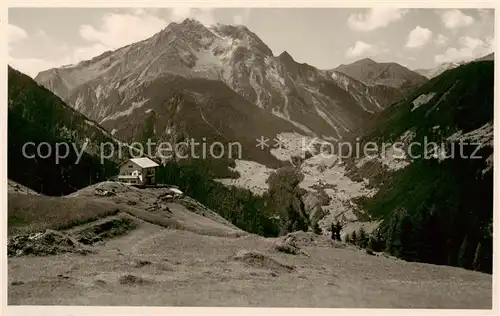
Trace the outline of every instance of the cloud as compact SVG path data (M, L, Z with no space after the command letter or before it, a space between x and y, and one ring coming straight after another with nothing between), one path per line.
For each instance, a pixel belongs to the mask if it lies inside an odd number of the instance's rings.
M91 25L81 25L79 31L82 38L88 41L98 43L110 49L116 49L138 41L144 40L158 32L167 25L166 21L153 15L139 11L135 14L130 13L122 14L118 14L114 13L108 14L103 17L99 26L95 27Z
M493 37L486 37L484 41L480 39L467 36L463 36L458 39L459 44L461 45L459 48L453 47L448 48L443 54L436 55L434 59L436 63L468 61L485 55L489 53L493 50Z
M462 27L466 27L472 25L475 21L473 17L465 14L461 11L457 9L452 9L450 10L446 10L442 12L440 12L442 22L447 29L456 29Z
M118 13L111 13L104 15L97 25L80 25L79 34L88 44L70 48L62 43L55 43L42 30L38 30L37 37L45 41L51 40L50 45L60 45L58 50L61 55L48 58L25 58L9 57L9 63L17 69L33 77L43 70L70 64L75 64L81 61L90 59L101 54L106 51L116 49L149 38L164 28L171 22L178 22L188 18L193 18L207 25L215 22L212 9L194 9L182 7L178 7L171 10L168 20L160 18L158 13L163 9L148 8L144 9L128 9ZM9 28L9 41L18 41L27 37L26 31L12 24Z
M494 13L494 9L486 9L480 8L482 9L477 9L477 12L481 21L486 22L493 22Z
M34 78L39 72L45 70L66 65L75 64L83 60L87 60L99 55L106 51L108 49L101 44L97 43L90 46L80 47L70 50L67 45L61 45L60 51L66 51L62 57L50 59L36 58L20 58L9 56L9 64L18 70Z
M346 53L346 57L358 57L364 55L370 54L374 54L378 52L378 49L374 46L370 44L366 43L362 41L356 41L356 43L352 46L347 49Z
M144 16L149 15L156 15L161 11L165 9L161 8L132 8L127 11L131 13L134 15Z
M233 16L233 23L236 25L240 25L244 24L244 17L241 15L237 15Z
M409 11L408 9L388 8L373 8L368 11L369 12L353 14L349 16L348 21L348 25L351 29L359 31L370 31L388 26L391 23L399 20L403 18Z
M9 65L18 70L34 78L41 70L49 69L61 65L61 64L56 63L42 59L34 58L17 58L10 56L8 61Z
M8 28L8 44L13 43L21 41L27 38L28 37L27 32L23 29L15 25L9 23Z
M36 32L36 36L44 38L48 38L48 36L44 30L40 29L39 28Z
M9 63L17 69L33 77L43 70L70 64L75 64L81 61L90 59L101 54L106 51L116 49L149 38L164 28L171 22L178 22L188 18L193 18L205 24L213 24L215 20L213 14L213 9L194 9L182 7L178 7L171 10L168 20L160 18L158 13L161 9L150 8L142 9L128 9L118 13L111 13L104 15L97 25L80 25L79 34L88 44L70 48L63 43L54 42L40 29L37 33L38 38L45 41L51 40L50 45L59 47L60 55L48 58L25 58L9 57ZM12 24L9 28L9 40L19 41L27 37L26 31Z
M423 46L432 38L432 31L426 28L423 28L419 26L416 27L410 32L408 36L408 40L405 46L405 47L410 48L415 48Z
M175 7L171 10L170 17L171 22L182 22L184 19L189 18L194 19L198 21L206 26L209 26L215 24L215 18L213 14L213 8L199 8L179 7Z
M446 45L449 39L445 35L441 34L439 34L436 39L435 42L438 45L442 46Z

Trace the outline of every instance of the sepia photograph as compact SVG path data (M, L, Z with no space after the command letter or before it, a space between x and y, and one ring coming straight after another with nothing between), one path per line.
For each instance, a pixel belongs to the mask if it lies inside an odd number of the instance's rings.
M495 8L483 8L347 7L261 7L167 7L121 7L118 1L115 7L9 7L6 22L7 77L6 214L7 306L263 307L493 310L494 108Z

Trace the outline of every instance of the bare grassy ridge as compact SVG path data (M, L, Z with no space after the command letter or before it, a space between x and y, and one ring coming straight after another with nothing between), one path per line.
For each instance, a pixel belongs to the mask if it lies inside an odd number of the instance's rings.
M8 194L8 235L27 234L42 231L46 229L61 230L84 224L105 217L117 214L120 211L115 204L103 201L99 201L77 198L65 198L31 195L17 194Z
M9 193L9 234L33 232L49 228L71 228L69 233L76 236L91 232L87 237L95 251L84 256L71 253L64 253L47 256L16 256L8 258L9 305L109 305L210 306L309 307L487 308L491 307L491 275L456 268L406 262L380 256L371 256L344 244L332 242L328 237L305 233L294 233L284 239L268 239L253 235L240 236L243 232L214 220L202 210L192 211L180 204L167 202L168 208L150 208L161 192L153 190L137 190L116 187L117 195L112 197L94 197L92 187L70 197L29 196ZM101 231L111 223L120 224L125 219L133 220L138 226L133 229L125 229ZM294 251L284 251L280 245L293 245ZM96 236L106 241L93 243ZM135 201L134 206L127 205L127 201ZM114 216L107 216L118 211L122 212Z
M40 196L10 193L8 199L8 236L39 232L48 229L63 230L88 223L123 212L152 224L171 229L185 230L211 236L237 237L247 234L235 227L217 222L187 209L183 206L175 203L169 205L171 212L155 213L139 208L146 206L137 203L138 207L126 206L125 197L99 198L93 198L87 195L66 197L58 197ZM138 198L128 194L128 198L138 202Z

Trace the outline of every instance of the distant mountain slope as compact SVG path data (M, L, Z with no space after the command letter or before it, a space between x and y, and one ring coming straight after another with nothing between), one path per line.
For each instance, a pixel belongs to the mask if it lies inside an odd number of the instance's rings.
M430 79L431 79L439 75L445 71L450 69L454 69L460 65L459 63L444 63L437 66L437 67L425 69L419 69L413 70L416 72Z
M494 64L490 61L470 63L445 72L431 80L402 102L383 112L375 128L363 141L374 141L378 144L402 142L407 157L405 164L395 170L387 167L388 162L395 161L395 152L388 151L386 156L372 159L365 158L351 166L360 176L371 178L371 182L380 188L374 198L361 199L361 206L374 218L385 219L382 228L385 235L385 243L388 251L405 259L458 266L491 272L492 261L493 167L493 152ZM440 147L431 147L433 142Z
M414 71L430 79L431 79L437 76L450 69L453 69L461 65L476 61L494 61L494 53L490 53L490 54L471 60L467 60L459 62L449 62L443 63L437 66L438 67L423 69L415 69Z
M336 71L341 72L368 85L383 85L395 88L409 90L427 82L427 79L423 76L403 66L396 63L380 63L368 58L366 58L347 65L341 65L334 69Z
M44 194L53 195L61 195L86 186L91 182L100 181L115 172L115 163L105 160L105 164L101 165L99 155L101 143L107 142L118 144L119 141L114 138L101 127L65 104L61 99L37 84L34 80L9 66L8 75L8 178ZM26 147L26 155L36 155L36 146L44 142L51 146L51 152L47 158L36 157L35 159L26 158L23 153L24 145L30 142L35 143ZM67 158L62 157L67 153L64 145L59 145L61 159L57 161L55 152L57 143L66 143L69 149ZM85 151L80 161L76 165L77 157L75 148L80 152L84 147ZM48 147L43 145L40 151L44 157L47 153ZM114 155L113 160L117 161L118 157ZM118 155L118 146L114 146L117 150L116 155Z
M106 125L111 130L123 130L123 125L110 123L110 118L123 117L138 113L137 107L146 110L159 104L149 103L152 95L163 91L153 91L147 86L159 86L154 83L158 78L172 76L182 77L184 81L195 80L190 85L200 84L200 79L220 81L246 100L248 105L263 109L261 116L274 116L289 121L303 133L340 139L349 133L373 115L402 97L402 93L393 87L373 88L349 77L336 75L331 71L320 70L309 65L297 63L287 52L274 56L271 50L252 32L243 26L218 25L208 28L196 21L188 19L181 23L171 23L165 29L146 40L101 55L77 65L48 70L40 73L35 80L61 97L72 107L95 120ZM165 86L161 89L169 90L171 86Z
M220 154L225 159L229 158L238 159L238 151L240 147L244 159L254 160L270 165L277 166L279 162L271 155L268 148L256 148L258 138L263 137L269 139L268 145L272 146L273 139L280 131L301 132L301 130L286 120L270 115L266 115L265 110L254 106L223 83L219 81L195 78L189 79L176 75L167 75L158 77L137 93L137 101L125 102L124 105L132 108L136 107L133 115L113 115L102 121L103 127L114 131L114 135L129 142L137 141L144 142L150 139L157 143L163 142L171 144L193 138L197 143L207 143L205 153L207 158L216 158L219 153L212 155L210 149L213 144L220 143L223 147ZM201 150L201 144L196 148ZM230 155L229 149L234 149ZM190 152L185 154L191 156ZM200 156L201 152L196 151Z
M490 53L490 54L484 56L477 59L475 60L478 61L494 61L495 58L494 53Z

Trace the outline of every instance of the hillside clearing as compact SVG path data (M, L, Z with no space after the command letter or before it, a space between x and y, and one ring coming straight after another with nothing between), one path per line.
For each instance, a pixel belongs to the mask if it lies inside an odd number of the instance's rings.
M369 255L356 247L331 240L326 236L297 232L281 238L266 238L244 233L206 209L196 208L192 211L174 201L162 206L160 189L138 189L111 182L88 187L69 197L55 198L32 196L41 199L28 201L33 208L22 207L26 195L9 194L9 224L11 214L23 215L24 222L16 221L10 232L28 232L49 227L75 225L66 230L49 234L72 240L80 246L76 248L53 248L46 237L39 256L32 252L25 254L21 253L8 257L8 305L58 305L201 306L303 307L380 308L462 308L491 309L492 275L456 268L417 263L410 263L380 254ZM115 196L97 198L93 197L96 187L115 189ZM112 215L106 212L116 210L117 206L122 212ZM45 214L41 223L36 217ZM102 217L93 222L92 217Z

